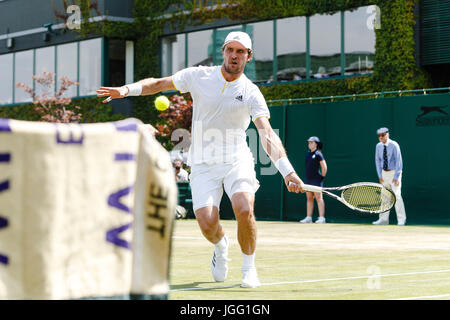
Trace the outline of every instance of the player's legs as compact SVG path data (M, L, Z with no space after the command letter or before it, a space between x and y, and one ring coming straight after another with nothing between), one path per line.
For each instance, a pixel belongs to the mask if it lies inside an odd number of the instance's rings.
M202 233L207 240L216 245L225 235L221 225L220 226L219 209L215 206L206 206L195 211L195 216Z
M246 192L235 192L232 197L232 204L238 226L238 239L241 249L243 258L243 262L241 270L242 272L242 280L241 287L251 288L255 288L261 285L257 275L255 264L255 256L257 232L256 222L254 214L254 194Z
M222 228L219 222L219 206L223 193L223 189L222 185L223 177L221 177L221 169L214 165L199 165L191 167L190 182L192 197L193 208L197 221L202 232L206 239L214 244L216 244L224 235Z
M256 222L254 214L254 194L249 193L245 192L238 192L234 193L231 200L234 213L238 224L237 233L238 241L240 245L242 253L249 255L254 254L256 247L256 243L257 231Z
M256 246L256 222L254 214L254 206L255 192L259 187L259 183L256 178L256 174L254 170L254 164L251 158L244 160L240 160L233 164L233 168L228 172L224 179L224 187L226 192L231 200L232 206L238 225L238 241L241 247L242 253L249 255L254 253Z
M254 212L254 205L255 193L259 186L254 167L253 159L242 159L233 164L233 168L229 171L224 180L224 188L231 200L233 209L237 222L237 234L243 257L242 274L242 287L253 288L261 286L257 274L255 264L255 256L257 232L256 222Z
M220 282L225 281L228 273L228 250L229 242L227 236L226 236L220 223L219 212L218 207L214 206L208 206L196 210L195 213L197 221L204 237L215 245L213 256L211 262L211 270L214 280Z
M211 270L215 281L223 281L227 278L228 267L227 263L228 259L228 240L220 223L219 208L220 203L223 193L223 189L222 185L224 168L215 166L204 165L191 168L190 182L192 193L193 207L197 221L202 233L207 240L214 244L214 252L211 264Z

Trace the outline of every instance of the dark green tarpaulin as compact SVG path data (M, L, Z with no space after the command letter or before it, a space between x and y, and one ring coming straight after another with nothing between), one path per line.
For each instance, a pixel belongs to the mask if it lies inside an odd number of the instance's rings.
M277 130L284 142L290 160L301 177L304 177L304 160L307 149L307 138L314 135L319 136L324 144L323 153L327 161L328 171L324 186L336 186L365 181L378 182L374 160L375 146L378 141L375 129L388 126L392 139L398 142L401 148L404 163L402 183L402 193L405 204L408 224L450 224L449 194L450 168L450 94L427 95L348 101L270 107L272 127ZM255 213L258 220L281 220L294 221L299 220L306 215L306 204L305 195L287 193L280 174L268 175L264 173L273 171L273 164L269 163L259 142L255 143L255 129L252 124L248 131L248 139L253 153L257 160L256 169L261 186L256 195ZM354 222L369 223L377 218L358 215L340 203L325 196L326 214L328 222ZM228 198L224 193L221 205L221 218L234 218ZM390 216L391 223L397 223L394 209Z

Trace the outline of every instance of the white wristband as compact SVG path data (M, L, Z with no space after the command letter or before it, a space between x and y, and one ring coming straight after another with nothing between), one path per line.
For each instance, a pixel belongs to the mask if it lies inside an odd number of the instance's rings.
M140 96L142 92L142 85L139 83L132 83L134 84L129 84L125 86L128 88L128 92L126 96Z
M293 167L289 161L287 157L282 157L275 162L275 166L282 175L284 179L288 174L295 172L295 171Z

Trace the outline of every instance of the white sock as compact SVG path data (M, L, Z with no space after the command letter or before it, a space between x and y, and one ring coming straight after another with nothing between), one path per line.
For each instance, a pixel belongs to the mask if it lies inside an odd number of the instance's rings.
M215 249L217 253L225 251L227 247L227 242L225 236L219 241L219 242L215 244Z
M247 270L252 268L255 267L254 261L255 257L255 254L247 255L243 253L242 252L243 259L243 263L242 268L243 270Z

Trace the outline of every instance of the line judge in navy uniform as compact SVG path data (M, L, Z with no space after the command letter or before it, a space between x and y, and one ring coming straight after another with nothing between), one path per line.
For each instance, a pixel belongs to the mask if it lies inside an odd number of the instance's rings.
M377 130L379 142L376 146L375 153L375 161L379 182L389 189L393 191L396 196L395 210L397 215L397 221L399 226L404 226L406 223L406 214L403 200L401 194L401 186L403 166L402 157L399 144L395 141L389 138L389 129L384 127ZM389 224L389 216L390 212L389 211L379 215L379 219L372 224L376 225L384 225Z
M305 160L306 178L305 183L308 184L323 187L323 181L327 172L327 166L323 155L321 152L323 145L319 138L315 136L313 136L308 139L308 147L309 151L306 153ZM314 199L316 200L319 213L319 218L314 222L319 223L326 223L325 214L325 207L322 193L306 192L307 202L307 216L299 222L303 223L312 223L312 217L314 209Z

